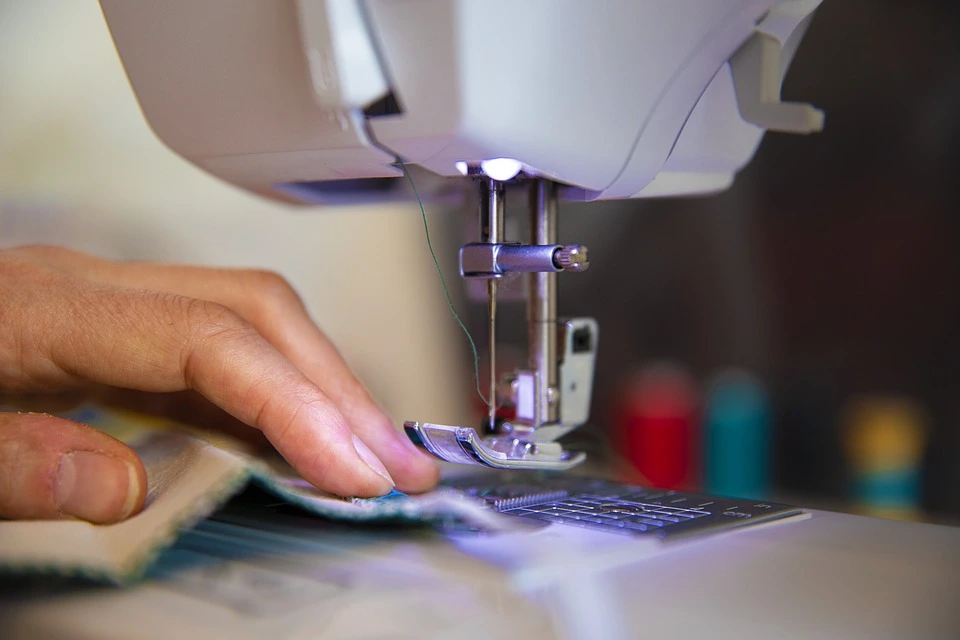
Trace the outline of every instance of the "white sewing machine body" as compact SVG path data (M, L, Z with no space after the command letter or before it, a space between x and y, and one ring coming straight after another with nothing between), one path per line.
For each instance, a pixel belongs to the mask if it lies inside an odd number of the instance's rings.
M463 168L496 158L516 159L527 173L566 185L565 198L602 199L705 193L724 190L753 154L766 128L807 132L820 129L822 114L807 106L779 104L780 82L819 0L524 0L283 0L170 0L160 3L101 0L103 10L133 88L152 129L174 151L218 177L260 193L286 190L285 184L397 176L396 157L444 176L459 176Z

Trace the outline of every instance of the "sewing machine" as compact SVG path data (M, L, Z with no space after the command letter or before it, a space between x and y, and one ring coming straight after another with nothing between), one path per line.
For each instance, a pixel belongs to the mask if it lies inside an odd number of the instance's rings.
M391 1L298 3L269 0L168 0L161 2L102 1L133 86L154 129L171 147L212 174L259 193L315 201L406 195L399 155L423 192L431 191L430 172L484 191L504 183L532 191L534 217L559 198L647 197L721 190L751 155L765 129L815 128L784 125L817 124L815 111L776 103L778 81L806 22L796 3L742 2L666 0L580 3ZM226 511L195 526L160 561L167 572L123 589L61 582L8 582L0 598L2 637L287 638L425 637L506 638L948 638L960 627L960 529L818 511L801 523L746 527L734 534L697 537L656 547L648 536L628 537L554 524L519 536L464 536L456 541L418 529L353 527L274 508L271 497L255 512ZM305 43L320 41L359 64L373 33L379 48L368 67L384 69L395 98L362 115L368 98L379 94L352 83L338 57L319 58ZM320 28L345 35L358 7L368 13L355 42L310 40ZM484 159L513 158L525 166L510 180ZM741 82L750 69L769 73L766 89ZM561 394L552 404L561 421L572 396ZM559 381L571 376L556 350ZM527 370L542 373L553 365L531 362ZM529 439L550 431L541 421ZM322 8L309 25L299 18ZM883 46L899 35L882 32Z
M594 200L705 194L724 190L753 155L765 130L810 134L822 128L823 114L809 105L780 102L780 83L820 0L524 0L288 0L169 0L155 3L101 0L101 6L134 91L154 131L169 147L199 167L238 186L271 197L321 203L349 194L356 200L398 191L409 167L474 183L479 193L479 239L460 248L460 275L486 281L489 315L488 416L482 429L408 421L407 434L441 459L508 469L566 469L584 461L584 453L566 450L556 440L588 419L598 328L592 318L557 319L557 273L585 271L589 264L587 247L558 242L557 201ZM528 274L529 361L526 367L498 380L495 349L498 291L503 281L520 273ZM507 184L528 188L531 235L523 243L504 237L504 195ZM505 422L496 415L504 404L516 414Z

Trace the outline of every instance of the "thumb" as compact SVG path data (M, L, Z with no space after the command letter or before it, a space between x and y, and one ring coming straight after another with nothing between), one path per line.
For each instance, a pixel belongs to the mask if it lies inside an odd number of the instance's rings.
M96 523L110 523L125 519L142 508L146 493L146 475L140 460L129 447L106 434L89 426L41 414L0 413L0 517L16 519L54 519L72 517Z

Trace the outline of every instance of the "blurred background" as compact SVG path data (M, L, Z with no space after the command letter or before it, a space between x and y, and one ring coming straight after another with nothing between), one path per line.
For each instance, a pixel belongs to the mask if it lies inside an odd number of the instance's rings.
M783 90L784 98L811 102L827 112L825 132L811 136L767 135L756 156L728 192L711 198L562 205L561 240L590 246L592 266L586 274L560 277L561 314L596 316L601 330L592 424L576 436L593 450L595 463L614 473L662 485L944 522L960 522L960 220L960 189L954 179L960 164L960 6L951 0L904 3L893 0L825 0L799 49ZM109 257L271 268L295 284L313 314L397 421L475 422L477 410L467 343L447 310L428 254L416 205L306 210L269 203L221 184L173 155L153 137L139 113L95 1L0 0L0 247L35 241L67 245ZM444 267L450 274L474 213L434 207L428 212ZM522 304L504 310L504 353L526 349ZM460 287L454 292L479 343L484 344L484 309Z
M561 206L561 242L580 242L590 247L590 271L560 278L560 312L566 316L593 315L600 324L600 336L593 416L621 453L652 482L669 486L695 486L720 494L765 496L900 517L924 517L955 522L960 518L960 166L960 4L952 1L824 0L783 84L783 99L810 102L826 111L825 131L808 137L768 133L755 157L728 192L711 198L572 204ZM523 345L522 308L511 335ZM473 326L482 331L483 310L477 309Z

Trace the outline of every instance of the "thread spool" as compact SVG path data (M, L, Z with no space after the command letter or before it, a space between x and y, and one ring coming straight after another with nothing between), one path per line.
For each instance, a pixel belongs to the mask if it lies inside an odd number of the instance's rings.
M898 519L913 519L918 518L921 488L921 465L927 438L926 418L920 406L907 398L878 396L860 398L850 402L844 413L844 443L851 475L851 491L858 510L869 515Z
M712 494L741 498L764 499L769 495L770 440L769 406L765 389L757 377L745 371L733 369L723 372L714 377L709 386L705 425L706 456L705 465L706 490Z
M673 363L656 363L648 366L628 381L624 388L621 411L617 422L624 453L628 460L653 486L671 489L692 489L697 481L697 452L700 448L697 421L699 401L697 388L691 377L679 366Z

